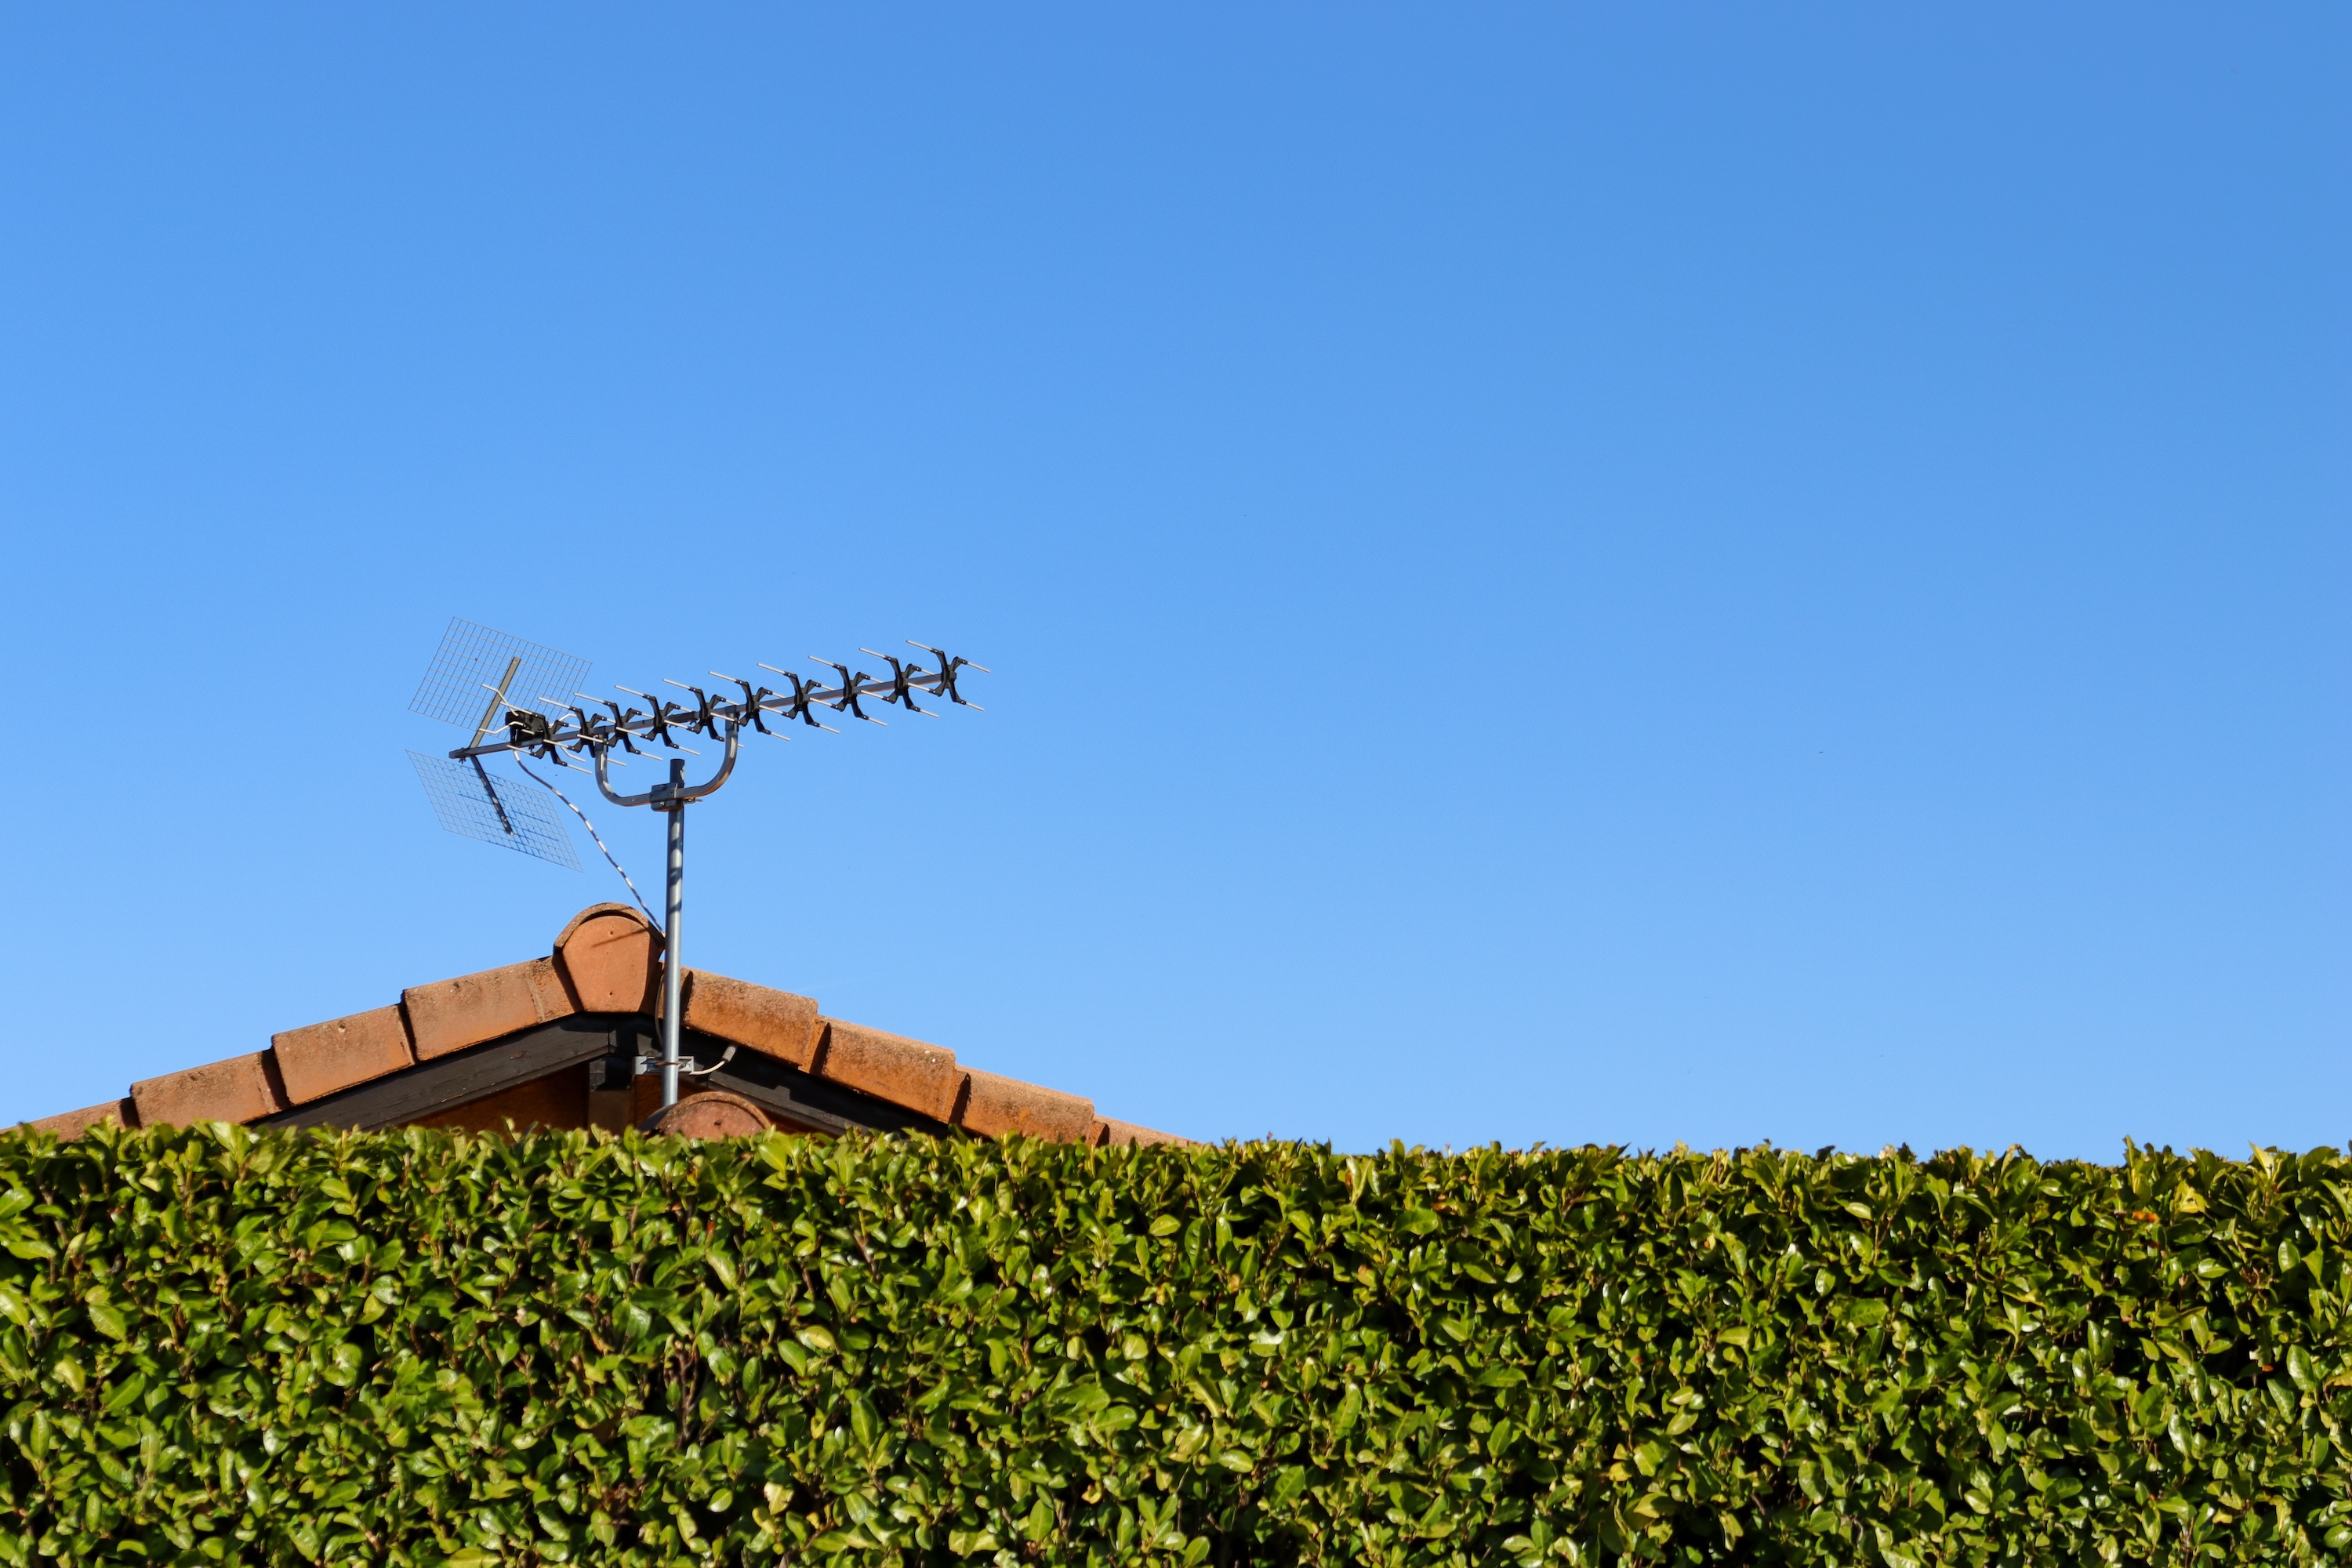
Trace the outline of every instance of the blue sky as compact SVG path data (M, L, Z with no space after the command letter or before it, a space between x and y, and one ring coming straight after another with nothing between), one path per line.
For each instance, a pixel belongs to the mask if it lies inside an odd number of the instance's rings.
M986 712L761 747L692 822L689 962L817 995L830 1013L949 1045L967 1062L1092 1095L1106 1112L1192 1134L1431 1142L1987 1146L2111 1159L2123 1142L2310 1146L2348 1135L2347 567L2352 19L2328 6L1495 5L20 7L0 21L0 468L13 696L1 943L16 1047L0 1116L45 1115L441 977L542 952L571 910L619 893L608 872L569 873L438 832L402 752L453 742L405 704L452 614L573 651L627 686L920 637L970 653ZM592 812L642 884L658 872L655 825Z

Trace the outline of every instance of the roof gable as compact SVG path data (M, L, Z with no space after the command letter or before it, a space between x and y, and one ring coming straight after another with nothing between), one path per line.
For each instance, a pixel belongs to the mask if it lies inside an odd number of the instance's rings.
M623 1065L651 1047L660 1005L660 934L629 905L598 904L566 924L549 955L404 990L397 1003L275 1035L268 1049L142 1080L122 1100L46 1118L30 1125L67 1138L109 1121L132 1127L215 1121L279 1126L504 1125L623 1126L642 1119L649 1077L633 1077ZM1097 1114L1090 1100L962 1066L950 1049L823 1015L814 999L691 968L684 975L683 1050L703 1068L685 1092L721 1089L758 1106L774 1126L810 1132L904 1129L993 1138L1012 1134L1093 1144L1185 1142Z

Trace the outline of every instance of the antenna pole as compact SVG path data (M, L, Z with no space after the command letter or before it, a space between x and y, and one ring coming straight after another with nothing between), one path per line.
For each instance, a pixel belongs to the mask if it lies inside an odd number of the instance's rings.
M677 1102L682 1020L682 989L681 935L684 822L688 797L685 789L685 762L681 759L672 759L667 790L667 858L664 971L661 1104L666 1108Z

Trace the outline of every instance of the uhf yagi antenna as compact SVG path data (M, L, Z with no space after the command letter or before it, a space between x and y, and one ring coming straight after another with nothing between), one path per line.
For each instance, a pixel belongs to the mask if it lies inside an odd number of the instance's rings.
M681 918L685 806L720 789L731 774L745 731L784 738L770 722L838 732L816 710L882 726L887 721L866 710L866 700L936 718L917 698L982 710L958 689L961 671L991 672L945 650L909 640L932 664L860 647L859 651L890 667L885 677L813 655L810 661L831 675L810 679L769 664L759 665L779 686L710 670L711 687L665 680L693 701L616 686L614 689L646 704L643 709L584 692L588 661L454 617L411 706L413 710L473 730L471 742L439 757L409 752L444 828L577 869L581 867L561 823L538 796L502 781L484 767L484 760L506 752L568 767L590 766L602 796L617 806L646 806L668 816L663 990L662 1104L677 1100L682 1004ZM611 786L609 769L637 756L667 763L667 778L642 793L624 795ZM708 780L688 785L684 753L700 755L680 734L719 742L724 754Z

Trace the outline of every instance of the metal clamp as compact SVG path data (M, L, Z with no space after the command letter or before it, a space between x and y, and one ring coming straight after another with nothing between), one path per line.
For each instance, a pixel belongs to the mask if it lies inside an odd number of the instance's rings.
M678 1072L684 1076L706 1076L725 1068L735 1055L737 1047L730 1045L719 1059L707 1067L699 1065L697 1058L682 1058L677 1064ZM635 1058L636 1071L640 1076L659 1073L667 1064L662 1058L655 1056L640 1056Z

